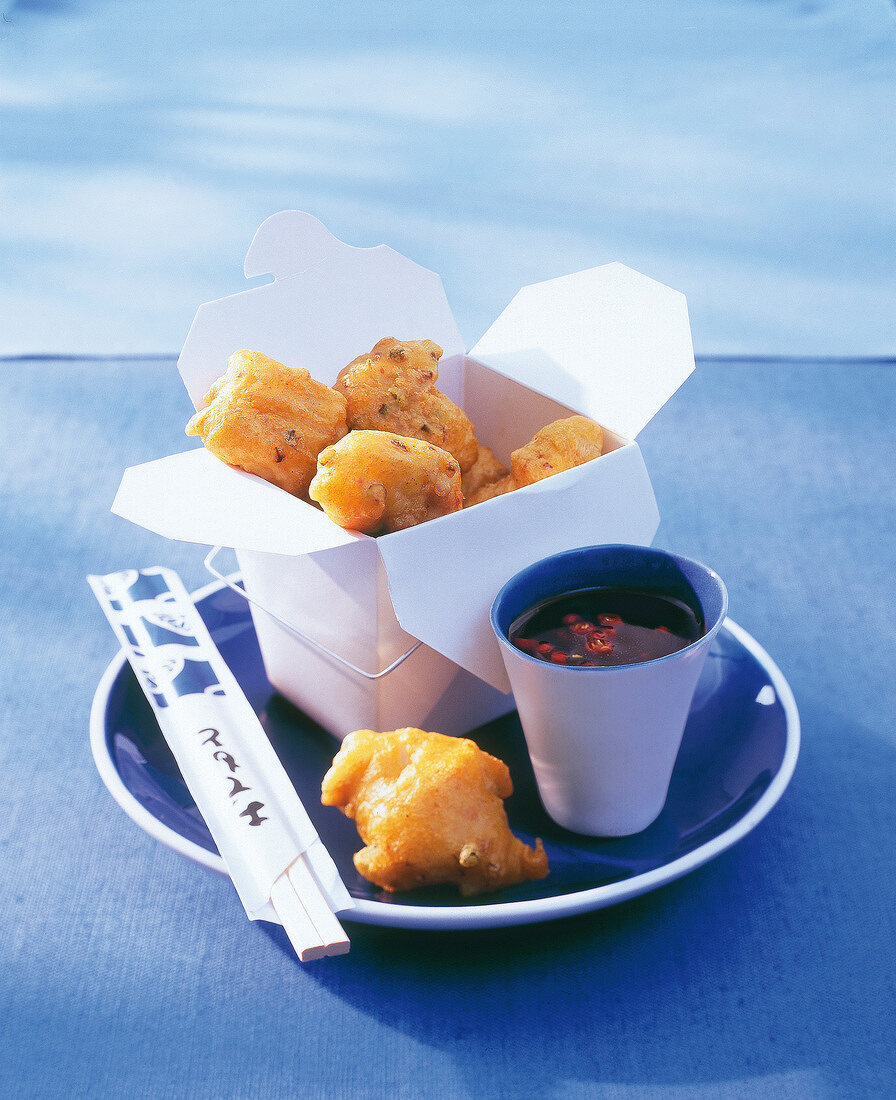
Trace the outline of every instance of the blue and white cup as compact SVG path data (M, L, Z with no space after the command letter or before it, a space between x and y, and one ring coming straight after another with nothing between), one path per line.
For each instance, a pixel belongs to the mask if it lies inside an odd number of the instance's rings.
M509 677L543 806L554 821L572 831L593 836L624 836L642 831L658 817L664 804L695 690L710 647L727 614L727 590L717 574L701 563L648 546L600 545L569 550L536 562L510 579L498 593L491 610L491 620ZM634 664L583 667L547 663L515 647L508 638L512 622L533 606L563 593L598 586L616 586L672 597L690 605L703 621L704 633L692 643L672 654Z

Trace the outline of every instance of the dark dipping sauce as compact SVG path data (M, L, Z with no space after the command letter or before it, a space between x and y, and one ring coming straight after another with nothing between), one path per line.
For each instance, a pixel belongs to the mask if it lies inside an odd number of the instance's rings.
M574 667L615 666L642 663L674 653L690 645L705 633L704 623L686 603L665 595L617 587L595 587L562 594L539 603L522 614L511 624L508 635L512 644L532 657L550 663Z

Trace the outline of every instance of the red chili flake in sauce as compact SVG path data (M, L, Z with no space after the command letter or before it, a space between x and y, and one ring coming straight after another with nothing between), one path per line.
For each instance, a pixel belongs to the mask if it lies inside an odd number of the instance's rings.
M702 621L687 603L665 594L630 589L606 587L580 590L547 600L527 610L514 621L508 633L510 642L537 659L571 667L632 664L665 656L689 645L704 633Z
M599 632L595 631L586 639L585 644L589 652L593 654L608 654L614 652L614 646Z

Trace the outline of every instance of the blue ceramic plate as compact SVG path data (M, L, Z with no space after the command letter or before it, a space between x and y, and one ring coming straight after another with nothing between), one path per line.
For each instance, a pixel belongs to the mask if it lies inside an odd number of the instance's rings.
M469 735L509 765L516 791L505 803L512 828L526 840L543 837L551 868L548 878L465 903L448 887L391 897L356 874L351 857L361 845L354 825L337 810L319 805L320 782L339 746L335 739L277 694L267 681L246 601L226 587L215 583L195 593L197 605L220 649L251 702L358 906L345 919L393 927L447 929L504 926L564 917L611 905L662 886L714 858L752 830L778 801L792 776L799 748L799 715L787 682L765 652L747 633L728 620L713 643L692 709L663 812L654 824L638 835L619 839L589 839L553 825L540 805L517 717L513 713ZM224 866L123 653L107 669L96 691L91 718L91 745L102 780L128 815L152 836L202 865L224 873Z

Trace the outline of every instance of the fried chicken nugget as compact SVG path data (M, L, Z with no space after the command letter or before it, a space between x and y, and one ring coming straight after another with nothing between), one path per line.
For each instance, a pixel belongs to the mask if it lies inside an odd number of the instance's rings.
M539 430L530 442L511 453L511 471L509 472L495 460L495 465L489 469L487 457L483 456L483 476L475 482L473 476L475 465L467 484L471 487L464 492L464 504L468 507L527 485L574 467L601 455L603 444L603 431L600 425L585 416L575 415L568 418L557 420ZM480 447L480 454L488 449Z
M461 477L457 461L446 451L430 443L384 431L355 430L318 455L318 470L309 488L309 497L320 504L329 518L342 527L374 535L400 530L458 510L462 507Z
M365 847L354 855L355 868L368 880L390 892L440 883L457 884L463 896L472 896L530 880L545 878L549 870L547 856L540 838L532 849L511 833L503 803L514 788L505 763L481 750L472 740L407 728L385 733L359 729L345 739L322 783L322 803L338 807L355 822Z
M512 475L508 474L496 481L486 483L477 490L464 499L464 506L469 507L482 502L515 490L518 486L514 482Z
M514 488L519 488L572 468L601 455L603 444L603 429L596 422L582 415L575 415L568 418L557 420L540 429L529 443L511 453L511 474Z
M474 503L481 499L486 499L495 493L490 491L503 479L508 475L508 470L495 456L491 449L479 443L476 460L470 469L462 474L462 488L465 504Z
M430 442L450 452L458 462L462 472L470 468L477 458L477 443L474 428L467 415L435 386L438 376L438 364L443 349L430 340L402 342L388 336L379 341L369 353L360 356L340 371L334 384L336 390L345 395L347 402L347 421L350 429L381 430Z
M343 395L314 380L305 368L289 367L255 351L239 350L228 359L225 374L216 381L205 396L206 407L192 417L186 427L186 434L201 436L207 449L224 462L256 475L296 496L304 495L316 471L318 452L347 434L346 403Z

